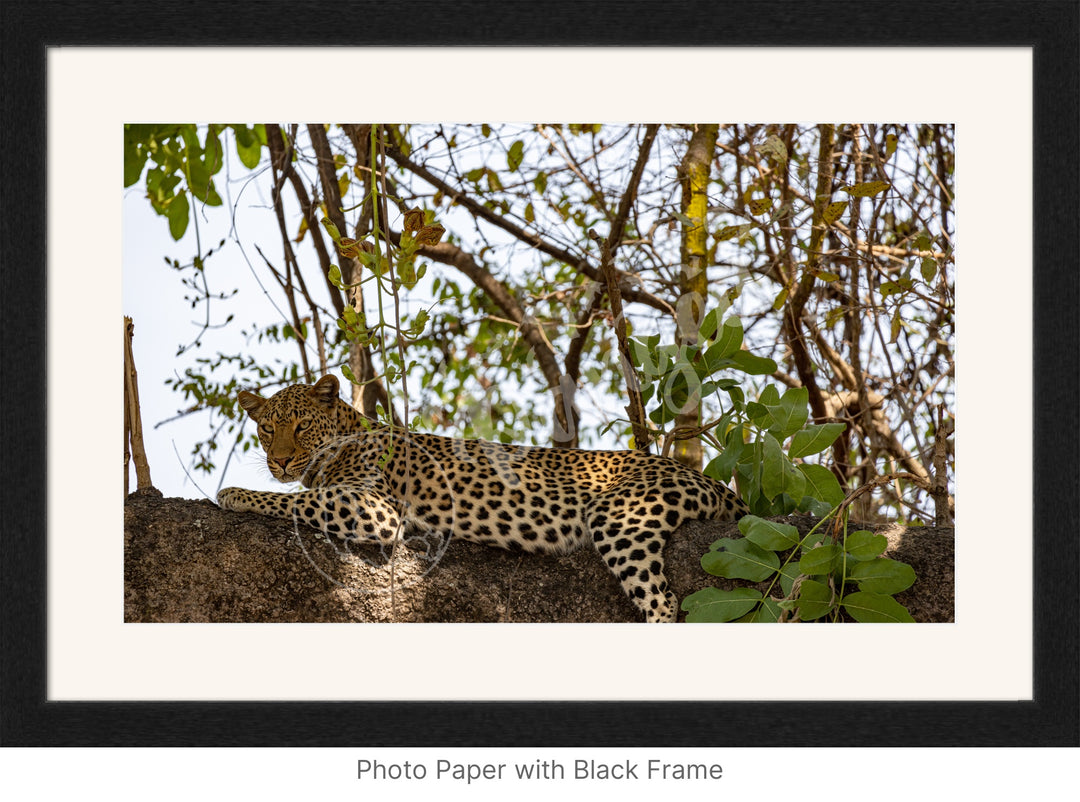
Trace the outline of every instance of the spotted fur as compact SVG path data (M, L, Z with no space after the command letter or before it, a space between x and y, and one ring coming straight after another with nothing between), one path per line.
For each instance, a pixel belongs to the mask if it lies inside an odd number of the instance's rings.
M508 549L564 554L591 542L632 601L651 623L675 620L678 602L665 580L663 550L671 533L686 519L733 520L747 513L747 507L729 488L673 460L639 451L591 451L517 446L375 428L340 398L337 378L328 375L313 385L290 385L268 399L242 391L237 401L256 423L270 472L281 482L299 482L308 489L291 494L226 488L217 495L220 507L301 521L343 540L393 542L406 524L453 537Z

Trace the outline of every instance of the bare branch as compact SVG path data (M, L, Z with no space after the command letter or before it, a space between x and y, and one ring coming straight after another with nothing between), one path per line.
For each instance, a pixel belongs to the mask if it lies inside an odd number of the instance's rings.
M450 185L423 166L412 161L393 145L387 144L387 156L403 167L426 181L475 216L505 231L521 241L563 263L574 267L593 281L602 283L607 280L585 257L563 249L516 225L503 216L487 208L465 193ZM625 300L646 305L672 315L674 311L667 302L633 285L620 270L619 277L620 289Z
M576 437L576 424L572 426L564 405L564 393L561 380L562 372L559 367L554 351L544 336L536 319L526 313L509 289L469 254L455 245L448 243L418 247L417 254L454 267L467 276L480 289L494 301L508 318L513 321L536 357L550 390L554 394L556 418L564 432ZM556 444L565 443L567 438L555 437Z
M639 385L630 355L626 329L626 324L617 277L612 264L610 244L591 231L590 236L601 245L602 257L602 269L607 279L607 288L608 296L614 318L614 324L624 375L626 377L628 404L625 408L631 424L635 447L640 450L649 451L649 433L645 421L645 413Z
M344 304L340 291L329 281L329 273L332 260L325 243L317 214L317 208L310 199L301 177L292 166L291 150L284 147L283 133L276 124L266 123L268 145L271 155L271 164L281 171L289 181L299 202L300 208L319 261L320 269L325 281L336 316L342 317Z

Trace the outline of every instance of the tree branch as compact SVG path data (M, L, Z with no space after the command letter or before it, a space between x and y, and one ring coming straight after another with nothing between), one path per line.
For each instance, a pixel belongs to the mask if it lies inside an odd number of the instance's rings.
M393 145L387 144L387 156L399 165L423 179L475 216L505 231L526 244L578 270L592 280L603 284L606 280L602 275L586 258L559 247L516 225L503 216L487 208L462 191L450 185L423 166L412 161ZM648 306L674 316L674 310L667 302L645 291L632 287L624 272L618 271L620 289L626 300Z
M353 343L350 346L350 368L360 384L353 384L353 404L367 417L375 419L377 404L381 404L393 421L400 422L400 417L390 402L388 394L381 378L376 374L369 347ZM332 154L324 127L320 124L309 124L308 131L316 156L316 161L329 219L342 232L348 232ZM349 300L358 312L364 313L363 295L359 283L360 264L355 259L341 257L343 278L347 284L353 285L349 292Z
M550 390L554 395L556 419L564 432L576 439L576 424L572 426L564 405L564 391L561 380L562 372L559 367L554 351L544 336L536 319L526 313L509 289L469 254L451 243L440 243L436 245L426 245L418 247L417 254L451 266L463 273L499 307L516 326L536 357ZM567 437L554 437L555 444L566 443Z
M315 213L316 209L308 194L301 177L293 167L290 155L284 146L283 134L277 124L265 124L272 167L276 164L292 186L299 203L303 217L307 224L309 233L318 258L320 267L336 316L342 317L344 304L340 292L329 280L329 271L332 260L325 244L318 218Z
M783 327L800 381L809 389L809 402L815 418L825 418L825 407L821 391L817 384L812 363L802 329L802 313L815 281L814 270L820 261L820 254L826 228L822 222L824 210L830 198L833 174L832 157L835 130L832 125L820 125L817 187L812 221L813 225L807 266L790 296L784 310Z
M645 132L631 176L620 200L619 206L611 225L607 243L613 264L615 254L622 242L627 221L637 195L644 169L659 129L659 125L650 124L645 127ZM586 306L578 320L575 335L572 339L565 360L566 374L569 380L569 385L575 388L580 375L580 358L604 294L603 285L593 281Z
M607 291L614 319L614 325L627 388L628 404L625 408L631 424L635 448L644 451L649 450L649 435L645 420L645 414L639 385L630 355L626 329L626 324L617 277L613 266L610 246L607 241L601 241L598 235L590 230L589 235L600 244L602 255L602 269L607 279Z

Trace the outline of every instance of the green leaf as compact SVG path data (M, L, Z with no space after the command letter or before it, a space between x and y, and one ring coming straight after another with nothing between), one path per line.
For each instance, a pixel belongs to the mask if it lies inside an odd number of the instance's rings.
M784 597L789 597L792 593L795 581L803 576L796 563L791 562L787 562L780 567L779 576L779 581ZM792 606L786 609L794 609Z
M693 623L701 622L712 623L733 621L751 611L762 597L760 592L752 588L738 588L728 591L713 587L707 587L690 595L683 599L681 606L687 612L686 621Z
M702 568L710 574L730 579L744 579L755 582L767 580L780 566L779 558L774 552L766 550L745 539L722 538L715 542L701 559Z
M783 493L795 499L803 498L806 482L805 477L783 452L779 443L768 431L762 435L764 447L761 484L764 495L771 501Z
M890 596L866 592L855 592L844 597L842 604L843 608L857 621L864 623L915 623L906 608Z
M759 608L745 617L738 619L738 623L776 623L779 619L781 612L782 612L778 601L770 597L766 597L761 600Z
M142 148L128 125L125 125L124 148L124 188L129 187L136 183L141 176L147 156L146 150Z
M752 423L761 428L768 428L773 422L771 416L767 407L759 402L753 401L749 401L745 407L746 413Z
M328 278L330 282L339 289L345 289L341 273L339 266L335 264L331 264L328 271Z
M718 337L715 346L709 349L709 356L717 358L730 358L740 350L744 334L741 321L738 317L732 316L726 319L720 328ZM718 349L713 354L713 348Z
M731 304L725 299L721 299L720 305L706 313L703 317L698 332L699 341L704 341L713 339L723 322L723 314Z
M193 149L189 146L187 154L187 185L196 199L205 202L207 198L207 192L211 184L211 174L207 166L202 159L202 152L197 146Z
M859 530L847 535L844 546L847 552L856 560L862 561L873 560L884 552L888 546L888 540L884 535L876 534L867 530Z
M770 384L763 389L758 398L759 403L767 407L779 404L780 398L779 392L775 385Z
M916 574L910 565L887 558L880 558L855 564L849 572L848 578L858 582L860 590L872 594L894 594L909 588L916 580Z
M750 375L768 375L776 372L778 368L776 362L771 359L757 356L745 350L738 350L731 357L738 369Z
M207 170L210 175L216 174L223 167L223 153L216 127L212 125L208 129L204 146L203 161Z
M768 406L774 422L769 431L778 439L783 440L803 428L808 418L808 405L809 391L806 387L787 389L778 404Z
M523 160L524 144L523 140L516 140L511 145L507 154L507 162L509 170L513 172L518 170Z
M803 555L799 561L799 571L808 576L828 574L833 572L835 563L842 553L836 545L830 544L815 548Z
M835 602L832 590L826 584L812 580L804 580L800 586L797 606L799 611L799 615L802 620L808 621L817 619L829 613L834 607Z
M748 540L764 549L775 551L791 548L799 542L800 536L797 528L791 525L774 522L755 516L749 515L742 518L739 523L739 530L745 535Z
M166 208L166 214L169 225L170 233L174 240L180 240L185 233L189 220L189 204L186 193L182 192L173 198Z
M806 481L803 493L827 504L830 509L841 503L846 495L834 474L824 466L808 464L799 464L798 469L803 475Z
M631 360L635 368L643 372L646 377L651 378L656 378L659 374L657 370L657 359L652 349L648 343L635 338L629 338L628 343Z
M235 124L231 126L233 130L235 138L238 144L244 147L249 147L256 139L253 129L249 129L245 124Z
M789 456L794 459L818 453L829 447L846 428L846 424L837 422L817 425L810 425L795 433L791 441L788 451Z
M728 394L735 409L739 411L743 411L745 404L743 388L737 385L724 389Z
M937 261L932 257L924 257L921 261L921 266L920 268L922 276L927 283L931 282L937 273Z
M730 480L735 466L746 446L743 437L743 424L739 423L726 434L724 441L725 445L723 452L709 463L704 470L705 475L718 481L726 483Z
M717 374L723 370L734 367L735 363L731 358L725 358L720 355L723 349L720 343L713 343L705 352L700 362L696 363L695 367L702 378L706 378ZM737 381L735 384L730 386L737 386Z

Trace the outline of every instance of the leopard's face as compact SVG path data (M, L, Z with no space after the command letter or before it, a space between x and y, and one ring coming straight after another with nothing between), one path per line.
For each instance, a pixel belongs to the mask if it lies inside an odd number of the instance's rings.
M328 405L314 387L299 385L285 388L267 400L253 393L240 392L238 402L258 425L258 437L266 455L266 463L274 478L285 483L300 481L310 465L313 457L335 437L337 430L332 403Z

